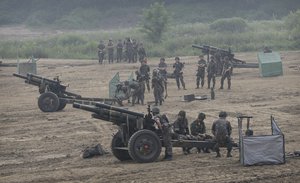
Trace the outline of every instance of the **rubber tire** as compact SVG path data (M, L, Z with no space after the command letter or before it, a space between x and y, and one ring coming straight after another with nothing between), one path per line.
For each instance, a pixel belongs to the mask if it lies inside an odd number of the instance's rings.
M124 143L122 142L122 138L121 133L119 130L113 137L111 144L111 149L113 154L117 159L121 161L132 160L132 159L129 154L128 151L128 150L115 149L115 147L125 147Z
M59 99L59 106L57 111L63 110L66 106L67 104L67 102L63 100Z
M129 154L134 161L141 163L148 163L156 161L158 157L159 157L161 152L162 146L161 142L157 134L152 131L144 129L145 130L140 130L136 132L130 137L128 145L129 153ZM145 152L148 154L144 154L141 148L140 149L141 145L143 146L147 145L148 151L150 152Z
M58 109L60 104L58 96L52 92L48 92L41 94L39 98L38 99L38 105L41 111L46 112L56 112Z

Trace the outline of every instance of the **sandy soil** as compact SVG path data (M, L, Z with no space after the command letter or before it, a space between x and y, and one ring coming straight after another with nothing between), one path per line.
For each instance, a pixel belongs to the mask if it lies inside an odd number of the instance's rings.
M133 162L120 162L111 154L110 147L112 136L118 128L107 122L90 118L90 113L72 108L70 104L62 112L44 113L39 110L37 105L38 89L34 86L25 84L21 79L11 76L17 69L13 67L1 67L0 75L0 182L12 183L23 182L116 182L298 182L300 178L300 158L287 159L287 164L244 167L238 161L239 153L237 149L233 151L233 158L225 158L226 149L222 149L222 158L216 159L214 153L183 155L180 148L174 148L174 160L167 162L161 161L163 154L155 163L141 164ZM227 111L233 127L233 140L238 141L237 121L236 114L243 113L254 117L252 125L255 134L270 134L270 114L274 116L285 135L286 145L286 152L292 152L300 149L299 121L300 113L300 69L300 52L281 52L284 70L283 76L263 78L259 77L259 69L235 69L232 79L232 90L216 90L216 101L209 100L186 102L181 102L181 96L186 94L209 95L209 89L195 89L195 70L196 57L186 57L182 59L186 64L184 75L188 91L177 90L175 80L169 79L169 96L161 107L161 111L165 112L173 122L177 113L182 109L186 110L189 122L195 119L199 112L205 112L207 116L206 123L209 134L213 121L221 110ZM38 74L50 78L59 75L63 83L71 85L67 90L89 97L108 97L108 83L115 73L120 72L121 80L126 80L130 73L138 68L140 64L130 64L98 65L96 60L64 60L40 59L38 63ZM100 142L110 153L104 156L87 159L81 157L82 151L87 147L93 146ZM256 53L238 53L236 57L250 62L256 62ZM133 111L146 112L146 105L132 107L124 105ZM157 65L158 59L149 61L152 70ZM153 93L146 93L146 101L153 101ZM167 59L167 64L172 64L174 59ZM221 79L217 78L217 89Z

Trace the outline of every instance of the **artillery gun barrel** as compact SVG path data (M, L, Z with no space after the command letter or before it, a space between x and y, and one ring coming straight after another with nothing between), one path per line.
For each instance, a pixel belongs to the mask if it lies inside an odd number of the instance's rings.
M120 108L112 106L113 105L110 105L102 103L96 102L95 104L97 107L106 109L119 112L122 113L128 114L131 115L138 117L144 117L144 114L142 113L135 112Z
M75 102L74 104L73 102L73 108L81 109L87 111L97 113L99 112L99 108L95 107L97 106L92 105L88 105L80 104Z
M18 77L23 79L27 79L27 76L22 75L15 73L13 73L13 76Z
M192 47L200 49L204 50L202 49L207 49L203 47L198 45L193 44Z

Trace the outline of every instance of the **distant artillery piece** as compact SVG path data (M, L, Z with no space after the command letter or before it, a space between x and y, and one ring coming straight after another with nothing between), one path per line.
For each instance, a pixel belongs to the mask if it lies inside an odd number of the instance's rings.
M254 63L246 63L245 61L234 58L234 54L231 52L230 48L227 50L211 46L207 45L200 46L198 45L193 44L192 47L194 48L201 49L203 54L206 55L207 55L207 61L209 61L210 54L211 55L213 55L220 54L220 55L222 58L226 56L230 59L229 60L233 66L233 67L238 68L258 68L259 66L258 64Z
M65 108L66 104L73 104L74 102L78 103L87 104L91 104L95 102L102 102L109 103L111 104L115 102L115 99L105 98L91 98L83 97L80 95L70 92L66 91L67 86L61 84L61 82L58 77L54 78L53 80L51 79L44 78L44 77L29 73L28 72L26 76L14 73L13 76L25 79L25 83L33 85L38 87L39 89L39 93L41 94L38 99L38 105L40 110L44 112L54 112L59 111Z

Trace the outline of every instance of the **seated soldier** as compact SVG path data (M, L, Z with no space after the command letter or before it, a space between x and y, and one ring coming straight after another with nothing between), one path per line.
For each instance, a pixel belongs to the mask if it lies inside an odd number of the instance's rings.
M185 140L189 139L188 135L190 134L189 131L188 125L188 121L186 117L186 112L182 110L178 113L178 117L174 123L173 126L175 135L176 135L179 140ZM182 149L184 154L186 155L190 153L190 148L184 147Z

